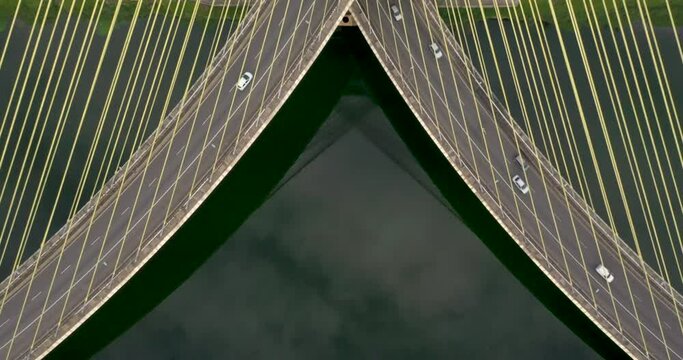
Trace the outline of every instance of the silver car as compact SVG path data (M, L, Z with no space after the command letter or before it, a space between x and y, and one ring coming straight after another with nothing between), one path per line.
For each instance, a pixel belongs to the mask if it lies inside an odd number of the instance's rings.
M520 191L521 193L526 194L529 192L529 187L527 183L519 175L515 175L511 178L513 182Z
M398 6L394 4L393 3L390 7L391 12L393 17L396 21L401 21L402 19L402 15Z
M236 86L238 90L243 91L249 84L252 80L253 78L253 74L249 72L245 72L240 78L237 83Z
M521 154L518 154L515 158L515 159L517 162L522 168L522 170L526 171L527 170L529 166L527 162Z

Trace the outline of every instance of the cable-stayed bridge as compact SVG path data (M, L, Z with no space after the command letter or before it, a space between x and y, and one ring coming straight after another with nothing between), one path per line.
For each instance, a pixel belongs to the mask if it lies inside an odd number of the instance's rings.
M343 17L352 15L382 65L422 125L452 165L497 220L545 274L574 302L590 319L631 356L638 358L683 359L683 330L681 297L667 268L655 270L645 260L638 241L634 249L622 240L612 218L603 221L583 192L579 193L557 168L558 163L542 152L532 134L526 134L509 115L507 95L502 103L491 93L489 73L480 74L471 62L461 36L467 29L464 21L445 23L437 8L450 2L353 0L278 0L250 2L244 17L202 75L132 156L57 233L45 239L36 253L18 263L0 287L0 356L7 358L42 357L82 323L122 286L173 234L229 172L269 122L314 61ZM675 176L681 164L679 140L674 136L675 153L665 155L674 181L666 202L672 207L670 229L677 235L680 201ZM673 131L681 131L674 103L665 97ZM594 270L602 263L616 279L610 283ZM575 90L575 103L590 102ZM511 180L519 175L529 190ZM467 12L470 17L476 12L469 6ZM525 166L515 160L521 154ZM585 121L583 113L574 121ZM219 2L228 9L230 1ZM482 5L497 7L495 2Z

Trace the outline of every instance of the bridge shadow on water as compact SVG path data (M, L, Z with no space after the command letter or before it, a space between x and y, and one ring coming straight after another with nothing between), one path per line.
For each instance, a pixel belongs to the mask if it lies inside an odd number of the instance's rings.
M62 344L49 355L49 359L84 358L91 357L151 311L194 273L240 226L257 209L268 199L269 195L293 165L343 95L360 92L371 97L383 110L394 128L442 194L464 222L523 285L555 315L585 342L606 359L622 358L626 355L581 313L540 271L497 223L451 167L422 128L391 83L357 29L347 28L337 32L301 83L268 127L230 174L190 219L150 262L95 314Z

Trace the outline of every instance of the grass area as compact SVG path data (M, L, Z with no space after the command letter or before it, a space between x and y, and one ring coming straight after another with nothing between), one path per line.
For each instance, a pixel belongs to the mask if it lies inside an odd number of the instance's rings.
M671 10L671 16L677 26L683 25L683 0L571 0L563 1L541 0L521 0L520 4L513 8L499 8L501 17L515 19L520 18L530 21L538 18L532 11L538 11L541 22L554 24L553 15L554 10L559 27L565 29L572 29L570 13L574 13L577 23L581 26L587 25L589 18L595 17L601 26L608 26L610 20L613 26L618 26L618 17L624 25L634 22L638 22L649 16L649 20L656 26L671 27L670 13L667 7L667 2ZM479 20L486 18L497 18L495 8L475 8L470 10L459 8L454 11L463 19L467 19L470 11L472 19ZM442 17L448 20L449 9L441 9Z
M14 15L17 5L20 4L19 18L27 23L32 23L39 15L42 20L48 0L0 0L0 32L4 26ZM61 5L63 16L67 13L71 5L75 3L74 14L78 13L82 5L84 17L95 15L101 6L102 1L84 0L49 0L48 20L57 17ZM161 0L161 14L171 5L170 14L174 12L176 6L180 1L179 16L186 21L190 20L196 3L191 0ZM116 23L125 23L133 19L138 1L132 0L119 0L122 1ZM221 15L223 8L219 6L211 11L211 5L200 4L197 13L197 22L216 21ZM104 0L101 19L98 28L107 28L113 20L118 1L114 0ZM151 15L155 11L157 2L141 0L140 17L145 18ZM246 9L244 5L235 5L228 8L227 15L230 19L239 20Z

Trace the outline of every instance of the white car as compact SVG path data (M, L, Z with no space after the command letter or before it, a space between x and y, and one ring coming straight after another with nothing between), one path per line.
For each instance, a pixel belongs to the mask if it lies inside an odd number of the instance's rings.
M440 48L437 44L433 42L433 43L430 44L430 48L432 51L434 55L437 60L444 56Z
M393 17L396 21L401 21L402 19L402 15L398 6L394 4L390 6L390 9L392 13Z
M610 283L614 280L614 276L610 272L603 264L599 264L595 269L598 274L602 277L609 283Z
M253 74L249 72L245 72L240 78L237 83L236 86L238 90L243 91L249 84L252 80L253 78Z
M527 183L518 175L515 175L512 177L512 181L523 194L527 194L529 191L529 187Z

